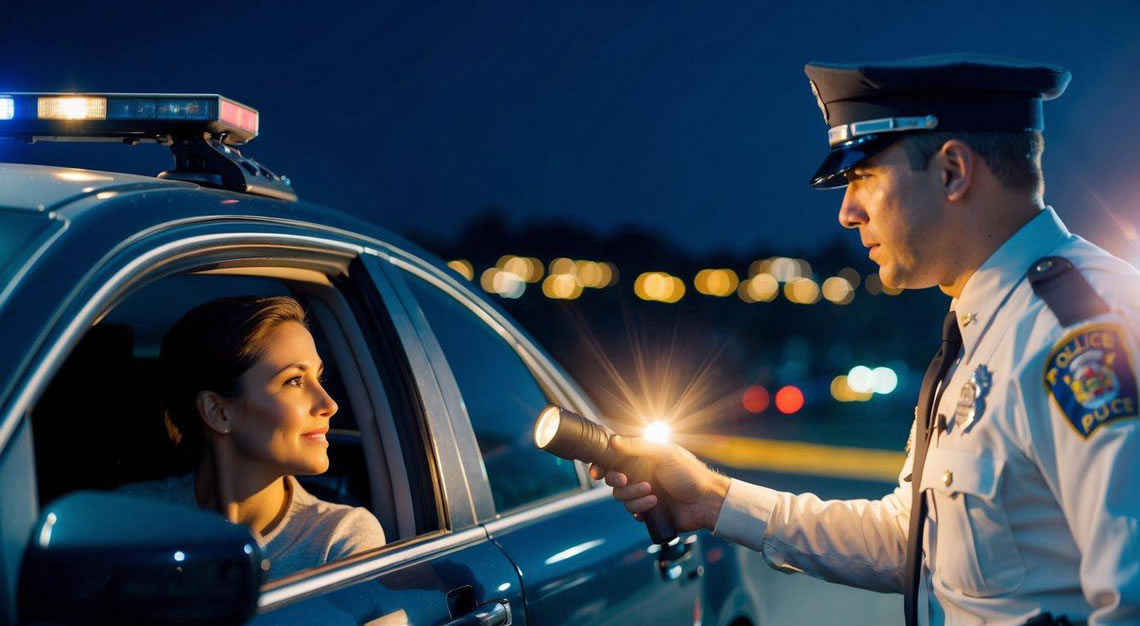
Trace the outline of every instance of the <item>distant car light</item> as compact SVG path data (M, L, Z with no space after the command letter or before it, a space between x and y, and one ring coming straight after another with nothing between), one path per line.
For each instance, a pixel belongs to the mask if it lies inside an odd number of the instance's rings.
M0 97L0 120L11 120L14 116L14 99L7 97Z

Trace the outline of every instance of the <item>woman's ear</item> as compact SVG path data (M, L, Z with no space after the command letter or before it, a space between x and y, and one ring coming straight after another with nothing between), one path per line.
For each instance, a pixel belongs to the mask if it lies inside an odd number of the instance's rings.
M196 397L196 406L204 424L209 430L220 436L228 435L232 430L232 425L227 414L225 399L211 391L200 391Z
M978 156L963 140L951 139L944 143L936 156L936 163L941 179L942 190L947 200L953 202L957 202L963 199L973 183Z

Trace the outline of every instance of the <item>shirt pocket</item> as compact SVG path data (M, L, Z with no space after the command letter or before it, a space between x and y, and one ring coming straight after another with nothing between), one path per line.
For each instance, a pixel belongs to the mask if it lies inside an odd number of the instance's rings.
M989 597L1009 593L1019 588L1025 579L1025 568L999 497L999 484L1005 460L994 456L991 451L931 448L925 461L921 487L924 492L931 490L936 514L934 539L936 543L932 567L933 579L962 594L977 597Z

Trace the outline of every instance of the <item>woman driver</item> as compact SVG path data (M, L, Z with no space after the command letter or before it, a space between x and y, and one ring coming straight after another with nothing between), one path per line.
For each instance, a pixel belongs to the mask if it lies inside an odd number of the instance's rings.
M189 448L198 458L197 470L185 476L123 486L120 491L223 512L229 521L249 526L271 563L269 578L277 578L385 544L385 535L377 519L366 509L321 501L304 490L293 476L325 473L329 466L326 435L337 405L320 384L323 365L305 323L303 308L289 297L237 297L214 300L192 309L169 329L160 348L159 363L169 427L178 446Z

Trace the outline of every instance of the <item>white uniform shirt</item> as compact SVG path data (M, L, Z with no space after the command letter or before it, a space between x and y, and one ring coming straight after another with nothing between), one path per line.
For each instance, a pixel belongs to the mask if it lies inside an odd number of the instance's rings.
M950 428L932 435L921 485L929 510L924 537L925 559L918 601L920 624L1019 624L1044 611L1095 624L1140 623L1140 500L1135 481L1140 478L1140 442L1135 361L1140 351L1140 272L1070 232L1048 207L1000 247L969 280L953 305L964 341L959 359L947 377L935 412L947 418ZM905 585L906 543L911 506L913 449L909 451L896 488L880 500L823 501L812 494L790 494L733 479L714 533L761 552L769 565L871 590L901 593ZM1025 278L1031 263L1044 256L1067 257L1113 311L1064 328ZM962 390L984 365L978 393ZM975 408L975 419L964 426L970 407Z

